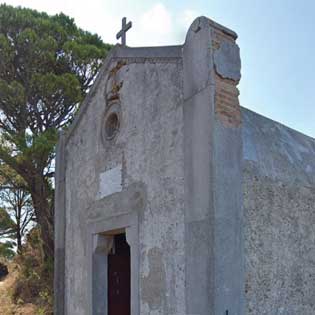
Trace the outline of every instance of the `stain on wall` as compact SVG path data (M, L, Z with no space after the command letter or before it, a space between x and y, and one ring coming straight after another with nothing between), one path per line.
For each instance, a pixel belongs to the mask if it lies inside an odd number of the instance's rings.
M151 248L148 252L147 257L149 265L149 270L148 274L143 276L141 280L142 286L141 284L142 292L143 302L149 305L150 310L156 310L162 308L162 304L164 300L164 295L166 291L166 275L164 265L163 253L161 249L157 248Z

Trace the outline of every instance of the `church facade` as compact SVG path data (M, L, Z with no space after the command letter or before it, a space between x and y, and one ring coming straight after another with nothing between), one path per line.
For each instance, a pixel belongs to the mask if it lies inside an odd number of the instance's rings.
M241 107L238 100L241 63L236 33L204 17L199 17L191 24L184 44L180 46L135 48L117 45L107 57L95 83L83 104L71 128L60 136L57 150L56 169L55 230L55 315L283 315L315 315L315 140L273 121Z

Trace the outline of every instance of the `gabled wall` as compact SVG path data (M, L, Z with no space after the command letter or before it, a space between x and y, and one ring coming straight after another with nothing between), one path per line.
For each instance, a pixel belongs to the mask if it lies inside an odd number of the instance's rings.
M91 314L92 307L90 298L91 294L90 252L89 227L99 225L114 218L135 214L139 221L139 248L140 258L137 266L139 273L141 314L147 314L151 311L167 314L183 314L185 285L184 272L184 222L183 205L184 201L182 79L181 51L179 47L148 49L131 49L118 47L109 58L87 102L83 106L83 113L65 140L66 181L65 192L66 196L65 263L65 314ZM105 126L108 114L114 111L119 111L120 127L116 135L109 140L106 135Z

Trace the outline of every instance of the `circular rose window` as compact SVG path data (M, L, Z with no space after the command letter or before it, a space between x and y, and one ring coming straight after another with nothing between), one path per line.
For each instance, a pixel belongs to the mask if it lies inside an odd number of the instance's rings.
M107 118L105 124L105 129L106 137L107 139L111 139L116 135L119 130L119 124L120 126L118 114L114 112L115 113L111 113Z
M121 114L120 113L120 106L118 103L114 103L116 104L111 105L107 111L106 111L104 119L104 124L102 130L102 136L103 140L110 140L114 138L119 133L120 127Z

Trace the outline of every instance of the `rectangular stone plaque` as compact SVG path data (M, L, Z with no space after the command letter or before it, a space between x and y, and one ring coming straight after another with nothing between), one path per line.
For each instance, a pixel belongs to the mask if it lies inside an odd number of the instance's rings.
M99 190L97 195L97 199L100 199L112 194L118 192L122 191L122 167L120 164L119 166L99 174Z

